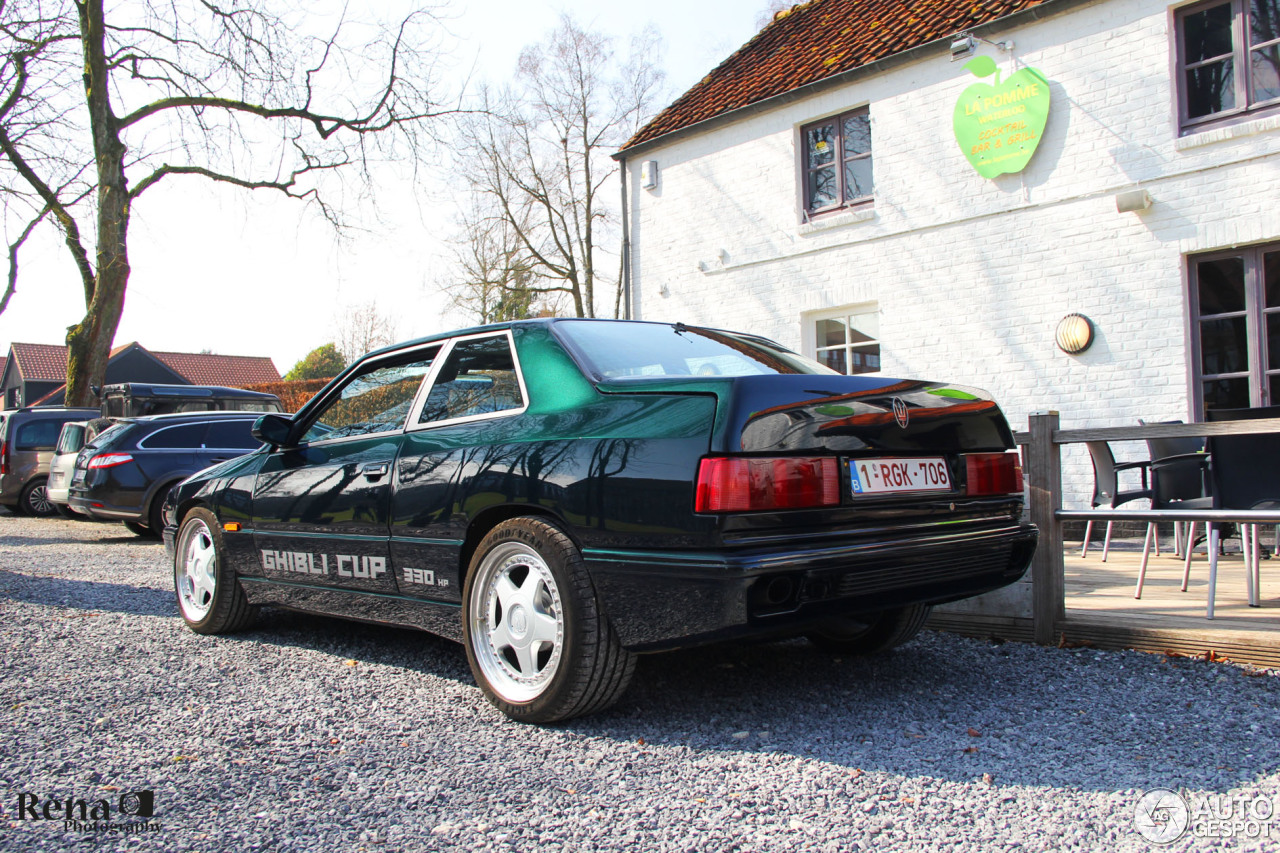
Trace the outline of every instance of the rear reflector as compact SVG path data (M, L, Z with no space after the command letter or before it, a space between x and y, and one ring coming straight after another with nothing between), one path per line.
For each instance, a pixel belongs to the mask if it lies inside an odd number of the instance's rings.
M769 458L747 457L704 458L700 463L695 504L696 512L731 512L806 508L840 505L839 465L834 457L789 457Z
M1023 489L1023 477L1019 454L1015 452L993 453L969 454L964 456L966 468L966 495L977 496L1021 493Z
M91 470L112 467L127 463L133 460L130 454L117 453L119 454L104 454L91 458L88 463L87 468Z

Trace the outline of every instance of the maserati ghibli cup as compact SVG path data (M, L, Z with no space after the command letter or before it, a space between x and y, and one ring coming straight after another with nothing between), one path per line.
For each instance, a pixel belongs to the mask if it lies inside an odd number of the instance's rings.
M807 637L822 648L870 654L905 643L921 628L931 606L999 588L1023 576L1036 544L1036 529L1022 522L1022 474L1009 427L997 405L980 390L941 383L838 374L761 337L680 324L554 319L482 327L378 350L357 361L293 416L266 413L253 427L262 449L202 471L171 490L165 510L179 609L193 631L219 633L243 629L263 604L423 629L462 642L475 678L490 701L512 719L546 723L594 712L618 700L631 677L636 654L749 637Z

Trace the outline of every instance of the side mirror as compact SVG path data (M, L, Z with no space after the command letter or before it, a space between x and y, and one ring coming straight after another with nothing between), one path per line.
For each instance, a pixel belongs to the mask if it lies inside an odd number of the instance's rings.
M281 414L266 414L256 420L251 430L253 437L263 443L276 447L288 446L293 426L293 420Z

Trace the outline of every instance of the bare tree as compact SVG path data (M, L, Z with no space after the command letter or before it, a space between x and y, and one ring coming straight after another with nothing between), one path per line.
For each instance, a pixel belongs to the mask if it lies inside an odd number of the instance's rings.
M499 90L482 89L480 108L461 123L458 167L474 191L485 197L505 230L501 239L511 238L529 277L515 282L541 296L565 294L576 316L595 317L599 309L598 296L608 300L616 317L620 305L617 248L620 244L614 191L604 189L617 172L610 157L651 113L663 76L656 63L661 40L651 27L632 40L627 60L616 63L610 38L584 30L566 14L544 43L527 47L520 55L514 85ZM495 232L484 229L486 239Z
M91 385L100 384L122 310L130 272L128 244L130 216L146 191L160 183L192 176L248 189L275 191L306 203L338 227L343 226L344 171L357 171L356 193L368 186L366 166L375 157L413 156L429 139L433 118L450 111L433 95L436 22L430 10L415 12L391 25L340 18L318 37L305 28L323 18L321 5L295 7L258 0L221 5L205 0L21 0L0 0L0 194L8 237L8 276L0 311L6 307L19 281L19 251L38 228L56 226L79 274L86 308L83 320L68 329L67 405L91 403Z
M473 193L470 197L470 206L460 213L460 232L454 243L454 265L441 289L448 297L451 305L482 324L558 314L560 293L557 288L548 288L519 235L530 228L529 222L522 222L520 228L513 227L499 208L494 208L486 195Z
M344 306L334 317L335 346L348 365L366 353L397 342L397 324L393 316L381 313L375 300L361 304Z

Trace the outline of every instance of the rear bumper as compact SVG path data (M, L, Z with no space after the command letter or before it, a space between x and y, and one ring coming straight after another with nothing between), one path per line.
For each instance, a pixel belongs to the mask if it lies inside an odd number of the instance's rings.
M583 554L608 615L624 646L636 651L654 651L745 636L798 633L813 622L834 615L868 613L911 604L936 604L967 598L1017 581L1029 566L1039 533L1033 525L1013 524L954 531L941 527L934 533L849 539L803 547L781 547L695 552L651 552L587 549Z
M68 504L72 510L96 519L116 520L143 521L143 514L141 508L134 506L126 506L107 504L100 500L80 496L76 493L76 489L72 487L69 497Z

